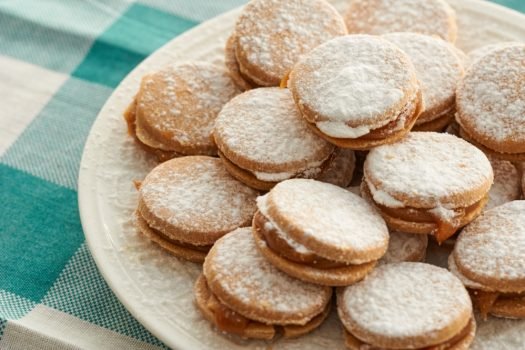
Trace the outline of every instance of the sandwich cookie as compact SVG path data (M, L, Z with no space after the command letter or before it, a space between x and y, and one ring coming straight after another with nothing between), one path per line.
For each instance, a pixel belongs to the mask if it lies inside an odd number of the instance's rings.
M415 123L414 130L423 131L441 131L454 119L455 109L455 92L457 85L464 73L463 63L456 52L456 48L451 44L441 39L421 34L404 32L388 34L382 36L403 50L411 59L416 71L421 87L425 109L420 115Z
M379 37L367 35L349 35L334 39L319 46L301 59L292 70L288 84L297 105L312 129L322 137L339 147L357 150L366 150L379 145L397 141L402 138L409 132L423 108L421 92L414 67L407 55L396 46L388 41Z
M449 269L458 276L470 291L474 304L480 311L485 318L489 314L500 317L515 318L525 318L525 201L521 200L507 203L487 211L463 230L458 238L452 254L449 259Z
M339 291L337 297L338 314L344 326L345 344L351 350L373 349L381 350L396 349L416 349L467 350L474 339L476 327L469 295L459 279L445 269L428 264L413 262L402 262L383 265L374 270L365 280Z
M379 259L385 254L388 244L388 230L380 215L366 201L343 188L313 180L295 179L279 183L267 194L257 199L258 210L253 219L253 233L257 246L264 257L279 269L298 279L317 284L332 286L345 286L361 280L373 269Z
M386 253L379 262L380 263L413 262L421 262L425 260L428 241L428 235L420 235L401 232L397 231L390 232L388 249Z
M475 145L486 153L502 159L517 162L525 160L525 85L522 80L525 75L525 44L515 44L491 51L473 63L458 86L457 93L457 114L456 119L460 126L460 133L462 137Z
M223 235L237 228L249 225L256 208L255 200L257 192L231 177L226 170L219 159L205 156L190 156L173 159L161 164L152 170L140 185L138 207L135 215L138 229L147 237L177 257L196 262L202 262L212 244Z
M289 90L277 88L261 88L248 91L236 97L226 104L217 117L213 133L214 139L219 151L219 155L224 162L226 169L237 179L254 188L262 190L269 190L278 182L292 178L317 178L334 159L335 155L335 147L315 134L307 125L302 118L299 111L295 105Z
M225 48L225 64L227 68L230 73L232 79L239 89L243 91L249 90L253 88L257 87L257 84L245 77L241 73L239 65L236 58L236 37L232 34L228 39Z
M167 67L158 72L145 76L142 80L140 88L134 100L125 113L125 118L128 124L128 131L145 150L156 155L161 162L177 156L188 155L216 155L217 150L211 137L211 133L215 119L223 105L240 92L225 69L206 63L186 63L178 65Z
M252 0L244 8L236 23L230 46L234 48L238 69L241 77L249 83L254 83L258 86L279 86L281 82L287 75L298 58L320 44L333 38L347 33L343 18L339 14L329 3L323 0Z
M488 199L488 193L493 181L493 172L490 162L482 152L465 141L452 135L429 132L412 132L403 140L395 144L378 147L370 151L364 166L364 178L361 189L362 195L377 207L391 230L420 234L432 234L440 244L480 214Z
M514 164L508 161L499 159L489 156L488 158L491 163L494 173L494 182L489 192L489 200L484 210L488 210L508 202L520 199L521 197L521 186L520 173Z
M293 278L281 272L263 258L257 249L249 228L240 228L226 235L217 241L206 258L203 267L203 274L197 279L194 289L196 303L203 316L221 331L244 338L273 339L279 334L286 338L296 337L310 332L319 326L329 313L332 288L310 284Z
M444 0L351 0L345 18L349 33L359 33L379 35L394 32L415 32L432 36L436 36L452 43L456 41L457 35L456 13Z

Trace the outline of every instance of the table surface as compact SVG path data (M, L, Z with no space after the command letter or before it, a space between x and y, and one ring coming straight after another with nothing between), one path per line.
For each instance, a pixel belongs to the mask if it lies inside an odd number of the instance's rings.
M0 198L2 205L0 212L0 349L157 349L166 347L140 325L117 300L100 275L85 244L77 207L77 177L83 147L91 126L104 102L129 71L155 50L171 39L203 21L242 4L244 0L140 0L115 0L107 2L102 0L30 0L18 1L0 1L0 93L3 111L0 115ZM525 12L525 0L496 0L494 2Z

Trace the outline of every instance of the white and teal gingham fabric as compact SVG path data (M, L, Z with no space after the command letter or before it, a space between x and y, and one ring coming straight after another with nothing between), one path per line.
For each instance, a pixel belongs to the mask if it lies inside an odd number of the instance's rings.
M161 349L166 347L135 320L116 298L100 275L85 244L77 207L77 176L82 150L90 128L100 108L126 74L156 49L178 35L205 20L242 4L245 0L0 0L0 197L0 349L21 350L44 349ZM525 0L497 0L503 4L525 12Z

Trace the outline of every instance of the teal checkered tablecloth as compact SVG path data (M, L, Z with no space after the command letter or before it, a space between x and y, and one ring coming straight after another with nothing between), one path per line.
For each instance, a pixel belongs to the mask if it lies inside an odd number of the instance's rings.
M77 210L77 176L83 146L91 126L104 102L129 71L161 45L202 21L242 4L242 0L0 0L0 98L2 109L0 119L0 349L155 349L166 347L140 325L118 301L100 275L86 246ZM525 0L498 0L502 4L525 12Z

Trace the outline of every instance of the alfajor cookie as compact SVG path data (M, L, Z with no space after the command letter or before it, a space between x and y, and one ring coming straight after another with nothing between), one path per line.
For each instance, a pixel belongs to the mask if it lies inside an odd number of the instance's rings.
M517 318L525 318L525 201L521 200L507 203L487 211L464 229L459 236L453 251L449 259L449 269L458 276L470 291L474 304L485 318L488 314L500 317Z
M487 156L492 166L494 173L494 182L489 192L489 200L484 210L488 210L508 202L520 199L521 197L521 186L520 173L514 164L508 161L499 159L491 156Z
M236 178L254 188L262 190L269 190L278 182L292 178L314 178L319 176L335 158L335 147L315 134L304 121L295 105L289 90L277 88L260 88L245 92L228 102L220 112L215 123L213 134L214 139L219 151L219 155L224 162L226 169Z
M364 165L364 178L361 189L362 195L377 207L390 229L419 234L433 234L440 244L480 214L488 199L488 193L493 181L493 172L490 162L482 152L465 141L452 135L429 132L412 132L404 139L396 144L380 146L370 151Z
M402 138L409 132L423 108L421 92L414 67L407 55L396 46L388 41L379 37L367 35L349 35L334 39L319 46L301 59L294 67L290 75L288 84L298 108L313 130L328 141L340 147L358 150L366 150L379 145L394 142Z
M227 68L230 73L232 79L239 89L243 91L249 90L258 86L252 81L248 80L248 78L242 75L236 56L236 45L237 40L235 35L231 35L228 39L226 43L225 50L225 64Z
M157 72L147 75L143 78L138 92L133 101L126 111L124 116L128 124L128 131L145 150L156 155L162 161L183 155L216 155L217 150L211 137L211 133L215 119L224 104L240 92L226 70L220 67L206 63L186 63L167 67Z
M236 23L230 42L227 46L226 59L229 69L233 68L232 73L247 82L251 85L262 86L279 86L282 79L287 76L292 67L301 56L320 44L333 38L347 33L343 18L339 14L329 3L323 0L252 0L244 8ZM234 57L228 49L234 50ZM236 64L232 63L235 56Z
M249 225L256 208L255 200L257 192L231 177L226 170L219 159L205 156L189 156L170 160L159 165L151 171L140 185L139 192L138 208L136 212L136 225L144 235L177 257L196 262L202 262L212 244L223 235L237 228Z
M525 44L516 44L496 49L478 59L471 65L457 89L457 112L456 119L460 126L460 132L461 136L488 154L511 161L520 161L525 160L525 85L522 80L525 75Z
M414 65L421 88L425 109L419 116L413 129L419 131L441 131L454 119L455 109L455 91L458 83L464 74L463 64L452 44L438 38L416 33L403 32L387 34L382 36L403 50L410 58Z
M421 262L425 260L428 241L428 236L401 232L397 231L392 231L389 236L389 242L387 251L379 262L380 263L413 262Z
M264 257L279 269L298 279L318 284L332 286L343 286L351 284L364 278L374 267L379 259L385 254L388 244L388 230L380 215L368 203L358 196L340 187L314 180L294 179L279 183L267 194L257 199L258 210L253 219L253 233L257 246Z
M355 33L374 34L379 35L394 32L414 32L439 37L450 42L455 42L457 35L456 15L454 10L443 0L351 0L345 16L345 20L349 33Z
M203 316L221 331L239 336L243 338L272 339L279 335L286 338L295 337L308 333L316 328L322 323L329 313L332 292L331 288L306 283L288 276L277 269L263 258L258 251L249 228L240 228L226 235L217 241L206 258L203 267L203 274L197 279L194 289L196 303Z
M337 307L339 316L344 326L345 341L346 347L353 350L372 349L418 349L467 350L475 337L476 325L469 295L459 279L445 269L424 263L402 262L383 265L374 270L365 280L339 291L337 297Z

